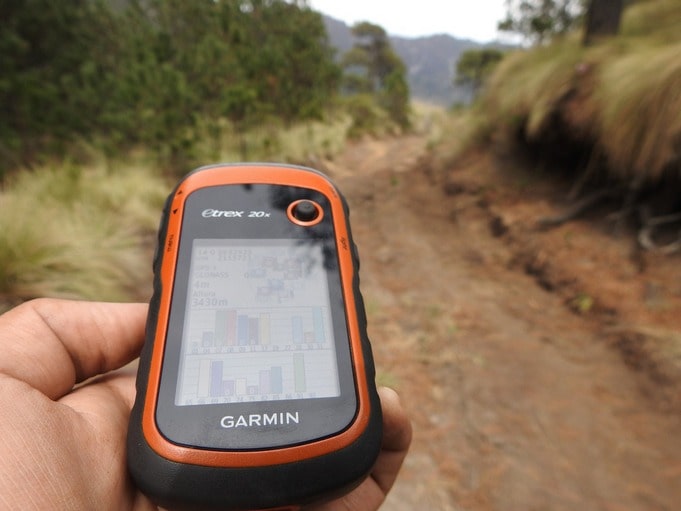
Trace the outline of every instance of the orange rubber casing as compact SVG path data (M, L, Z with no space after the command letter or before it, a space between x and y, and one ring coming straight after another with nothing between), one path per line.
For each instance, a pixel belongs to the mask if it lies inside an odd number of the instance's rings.
M237 164L203 167L187 175L177 186L167 200L159 233L158 247L154 262L154 294L151 301L145 343L138 372L137 397L132 413L128 441L128 463L133 478L144 492L162 506L173 508L210 509L269 509L301 505L335 497L360 483L369 471L380 449L381 435L381 410L374 382L375 371L366 329L366 318L362 297L359 291L359 263L349 226L347 204L335 186L321 173L302 167L268 164ZM332 214L343 299L345 303L348 339L353 367L357 407L355 417L346 428L331 436L296 445L249 451L200 448L178 444L166 438L157 425L156 415L167 334L186 200L196 190L215 186L256 184L296 187L313 190L327 198ZM301 478L322 477L325 481L310 483L309 495L299 489ZM290 485L276 483L282 478L292 480ZM348 477L341 473L349 464ZM268 489L269 477L274 480ZM244 495L244 490L254 495Z

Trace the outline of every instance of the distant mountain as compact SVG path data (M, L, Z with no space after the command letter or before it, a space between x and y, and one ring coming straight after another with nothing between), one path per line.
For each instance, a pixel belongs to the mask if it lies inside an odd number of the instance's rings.
M453 85L453 80L455 73L455 66L461 54L467 50L482 47L481 44L468 40L457 39L451 36L443 34L417 38L390 37L392 47L404 62L408 70L408 77L412 98L419 99L446 106L450 106L456 103L469 103L472 98L471 88Z
M389 36L393 48L403 61L408 71L408 79L412 98L446 106L450 106L457 103L469 103L472 96L470 88L453 85L454 69L461 54L466 50L488 46L469 40L456 38L449 35L442 34L424 37L412 38ZM352 47L354 42L350 27L343 22L324 15L323 18L332 46L336 48L340 56Z

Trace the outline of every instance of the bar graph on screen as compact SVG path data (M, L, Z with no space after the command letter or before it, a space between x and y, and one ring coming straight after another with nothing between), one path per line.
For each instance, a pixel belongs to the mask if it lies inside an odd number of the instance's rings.
M245 308L237 309L223 308L195 310L186 333L189 340L184 357L183 377L178 388L177 404L182 405L294 399L337 396L339 391L336 373L335 353L327 313L322 306L306 307L264 308Z
M202 309L193 311L192 319L188 334L190 349L195 352L200 348L217 348L238 346L274 345L278 346L295 345L306 343L326 343L328 338L327 327L324 320L325 312L322 307L288 307L274 309L270 308L230 309L226 308L212 309Z
M274 400L331 397L340 395L336 361L336 344L330 300L325 257L321 243L304 243L299 240L230 240L198 239L193 242L191 278L189 282L179 370L179 378L175 399L177 405L267 401Z
M228 356L222 355L207 355L191 356L186 360L185 375L178 397L178 405L261 401L325 397L332 397L338 395L337 380L329 377L329 372L334 366L328 350L310 350L303 352L237 353Z

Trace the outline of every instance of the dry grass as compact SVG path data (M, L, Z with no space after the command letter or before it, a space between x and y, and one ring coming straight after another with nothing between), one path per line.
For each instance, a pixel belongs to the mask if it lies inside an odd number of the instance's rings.
M523 133L526 140L531 141L545 137L552 132L569 132L574 139L598 148L607 162L606 172L620 180L654 184L666 175L677 175L681 156L681 2L665 0L650 0L633 6L625 11L620 35L593 47L582 48L577 34L551 45L511 54L503 61L490 81L482 102L482 107L492 124L514 133Z
M574 80L574 70L583 58L583 51L576 42L568 40L549 47L543 47L533 50L519 51L508 56L502 61L488 84L483 101L487 112L496 122L513 129L523 123L528 138L535 138L546 126L546 122L558 103L573 86Z
M77 149L86 165L66 162L54 163L32 170L17 170L1 184L0 193L0 310L23 300L43 296L104 300L146 300L150 294L151 256L163 203L173 184L162 177L149 152L142 150L124 160L111 162L84 140ZM286 127L275 121L239 134L233 127L225 125L219 140L207 138L192 156L203 165L217 162L256 161L276 161L315 165L316 161L333 158L344 146L351 121L348 115L339 114L327 122L312 122ZM184 167L178 173L183 174L193 169Z
M472 148L482 145L487 142L492 130L489 122L489 118L480 108L473 108L437 118L437 122L431 130L429 138L429 148L432 152L435 169L444 170L456 162Z
M677 0L648 0L638 2L628 7L623 16L621 27L621 33L624 37L631 38L641 37L655 40L661 43L677 42L681 41L681 31L679 25L681 18L681 3Z
M170 188L162 179L141 168L121 168L112 172L103 167L85 168L62 164L17 173L6 183L0 195L0 302L10 304L37 296L48 296L103 300L120 300L143 299L149 295L151 234L155 232L164 198Z
M194 159L204 164L212 162L264 161L298 163L308 163L323 159L332 159L344 147L351 121L348 115L339 114L330 116L322 121L312 121L286 126L278 119L272 119L257 126L242 130L228 123L224 125L218 141L208 140L197 148Z
M678 162L681 155L679 144L681 137L681 42L660 47L650 46L602 63L598 81L599 85L594 92L594 99L600 106L598 120L599 142L605 149L613 172L626 179L636 176L647 181L658 181L672 162Z
M339 116L326 122L310 122L279 131L280 148L276 153L271 155L270 160L307 163L322 159L333 159L345 146L347 135L351 122L350 116Z

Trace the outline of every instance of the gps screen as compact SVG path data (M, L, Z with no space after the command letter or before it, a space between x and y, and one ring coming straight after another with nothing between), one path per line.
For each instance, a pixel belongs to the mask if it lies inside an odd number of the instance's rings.
M179 377L175 401L177 406L322 398L340 396L340 390L327 277L321 241L295 239L247 240L194 239L192 247L184 327L182 336Z

